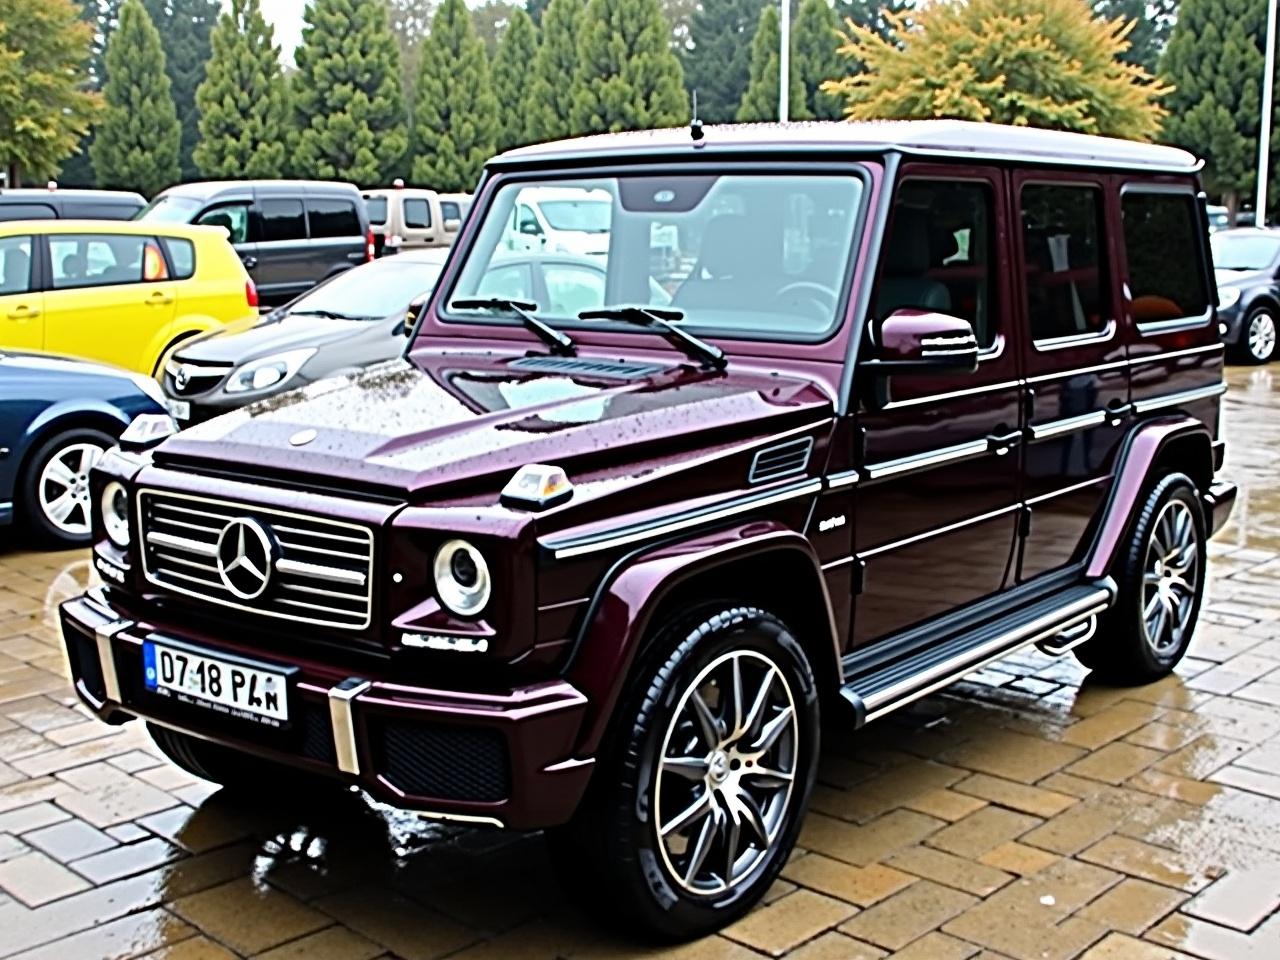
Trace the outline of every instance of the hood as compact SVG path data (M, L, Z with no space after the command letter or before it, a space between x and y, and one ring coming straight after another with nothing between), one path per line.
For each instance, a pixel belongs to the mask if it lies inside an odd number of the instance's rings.
M283 312L269 316L248 329L217 331L179 349L174 358L179 362L185 361L207 364L237 364L285 351L305 347L316 347L362 335L382 323L377 320L344 320Z
M155 451L158 465L207 467L239 473L276 474L331 487L351 487L412 498L435 488L455 487L460 495L500 488L522 464L551 463L565 468L574 482L636 478L695 456L702 457L754 437L821 422L832 415L833 401L811 381L747 369L712 373L681 365L533 355L453 354L437 352L385 363L346 377L335 377L234 411L174 435Z
M1237 270L1222 268L1216 268L1214 272L1217 286L1226 287L1243 286L1257 282L1270 282L1271 271L1266 269L1260 270Z

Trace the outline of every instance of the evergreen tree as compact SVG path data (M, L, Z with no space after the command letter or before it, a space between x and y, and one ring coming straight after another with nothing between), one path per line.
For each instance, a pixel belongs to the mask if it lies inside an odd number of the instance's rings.
M107 187L136 190L150 197L176 181L180 175L179 156L181 132L173 100L160 37L141 0L126 0L120 9L119 25L109 39L105 62L107 78L104 92L106 107L101 121L96 128L91 155L97 182Z
M573 132L572 117L573 90L571 81L577 70L579 55L579 27L584 14L583 0L550 0L541 22L541 40L534 62L530 80L524 136L527 142L551 141L568 136Z
M1241 194L1255 190L1266 8L1259 0L1182 0L1178 20L1160 63L1162 77L1175 88L1166 100L1171 114L1165 126L1165 138L1205 159L1204 183L1209 192L1219 195L1234 214Z
M91 37L87 83L83 84L87 90L101 92L105 82L105 49L107 39L117 24L121 0L81 0L83 20L91 27ZM59 175L59 180L66 185L90 187L96 185L89 152L94 132L90 129L80 140L76 153L65 162Z
M748 84L751 55L751 39L758 25L764 0L703 0L691 17L689 32L689 46L682 56L686 87L691 94L696 92L699 117L709 123L729 122L734 119Z
M883 39L891 40L897 32L889 17L903 17L907 23L911 22L910 12L917 6L918 0L835 0L835 9L839 23L845 26L848 20L857 26L870 29Z
M538 44L536 30L530 17L523 9L516 9L504 33L492 67L492 84L497 107L496 114L495 148L502 151L526 142L528 77L530 67L536 56Z
M780 48L781 44L779 11L774 5L762 8L757 29L751 44L750 71L748 85L739 106L736 118L740 121L775 121L779 119ZM790 63L789 101L789 117L800 120L805 116L803 88L799 81L796 61L793 56Z
M854 26L840 52L863 70L822 87L845 98L847 114L854 119L944 117L1060 129L1146 140L1157 134L1164 111L1157 101L1169 91L1140 67L1120 61L1128 25L1093 19L1089 6L1081 0L969 0L965 3L933 3L914 10L910 29L901 15L886 14L896 33L887 41L870 28Z
M803 91L805 116L820 119L836 119L840 117L842 105L839 98L820 89L823 82L840 77L843 71L838 52L840 42L837 17L828 0L803 0L793 29L792 42L792 54L796 75Z
M18 186L24 176L33 182L56 174L61 163L72 154L100 106L99 96L84 89L88 76L90 27L80 19L78 8L69 0L0 0L0 169L7 172L10 186Z
M1122 60L1139 65L1153 75L1158 69L1159 60L1177 20L1180 0L1090 0L1095 16L1110 20L1119 20L1132 23L1133 27L1128 37L1129 49L1119 55Z
M543 16L549 5L550 0L526 0L526 10L537 27L541 28Z
M196 91L196 105L199 110L199 142L194 151L194 161L201 175L210 178L273 178L283 176L286 170L288 122L286 90L272 27L264 20L258 0L231 0L231 8L221 16L212 33L212 52L205 80Z
M491 61L496 57L501 40L507 31L516 11L525 12L522 6L509 0L485 0L485 2L473 8L471 14L476 35L483 43L486 55Z
M495 97L482 42L477 37L464 0L443 0L432 22L431 31L423 46L421 68L417 83L418 109L415 119L415 141L418 152L411 171L414 181L441 191L468 191L473 189L486 160L493 154L499 105Z
M388 24L384 0L313 0L306 10L302 42L295 54L297 72L291 79L291 95L295 135L291 140L294 169L299 176L349 180L361 184L373 184L391 179L408 147L407 117L402 94L398 47Z
M390 28L399 49L402 90L406 107L406 116L413 117L414 87L418 73L421 44L429 32L431 18L435 8L434 0L385 0L388 11Z
M684 88L681 65L669 44L670 29L657 0L588 0L579 40L580 57L574 77L571 122L575 133L603 132L677 125L689 121L689 100Z
M182 179L194 179L198 173L191 157L197 141L199 115L196 103L196 90L204 78L211 51L210 35L219 13L219 0L144 0L148 13L162 36L166 55L166 72L170 79L174 102L182 132L180 159Z

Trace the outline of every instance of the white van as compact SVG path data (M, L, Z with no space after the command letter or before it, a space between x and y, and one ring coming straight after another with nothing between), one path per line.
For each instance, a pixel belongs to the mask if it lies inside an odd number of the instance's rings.
M521 252L569 253L584 256L602 256L608 254L612 208L612 195L605 190L564 187L538 187L522 190L516 201L504 241L508 249Z
M392 253L399 249L449 246L456 237L471 199L467 194L441 194L429 189L406 187L398 183L393 187L362 190L372 230L384 238L383 252Z

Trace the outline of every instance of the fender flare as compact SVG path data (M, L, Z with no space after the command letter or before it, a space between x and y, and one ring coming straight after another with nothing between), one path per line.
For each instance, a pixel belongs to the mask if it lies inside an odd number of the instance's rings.
M711 532L695 539L648 547L620 558L605 575L592 598L565 677L589 694L589 707L579 737L578 756L593 756L601 745L658 608L681 585L726 564L770 553L789 553L802 570L811 571L823 597L832 669L839 678L840 648L832 604L818 559L806 537L782 524L753 522ZM821 674L822 664L814 664L815 672Z
M1138 425L1126 438L1119 454L1117 467L1099 527L1086 561L1086 576L1093 580L1107 575L1118 557L1155 464L1172 443L1198 437L1203 438L1209 476L1213 474L1212 435L1201 421L1188 416L1164 417Z

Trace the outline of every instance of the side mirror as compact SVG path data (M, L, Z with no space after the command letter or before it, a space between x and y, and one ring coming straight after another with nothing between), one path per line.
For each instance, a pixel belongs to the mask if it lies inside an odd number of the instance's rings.
M443 221L444 229L448 232L455 232L459 230L461 225L461 219L454 219L450 218Z
M910 373L973 373L978 367L979 346L972 325L966 320L945 314L911 309L898 309L874 327L876 345L871 357L860 365L879 374Z
M428 298L425 294L414 299L407 308L402 323L401 334L407 338L412 336L422 312L426 306Z

